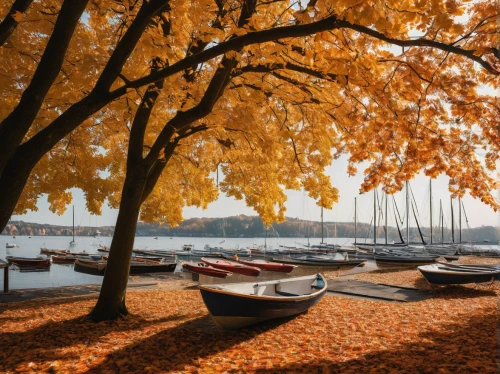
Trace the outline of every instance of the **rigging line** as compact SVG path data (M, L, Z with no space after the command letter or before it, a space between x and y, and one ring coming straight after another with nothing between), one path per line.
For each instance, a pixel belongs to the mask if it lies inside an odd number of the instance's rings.
M403 238L399 225L398 220L396 216L396 211L394 211L395 219L396 224L398 232L401 242L401 243L405 243L404 239ZM397 206L394 199L394 195L393 198L393 202L396 209L397 211Z
M419 210L418 212L418 207L414 196L413 191L410 184L408 182L409 187L413 202L415 203L415 208L418 216L420 217Z
M399 217L399 220L402 225L403 223L403 219L401 219L401 216L399 210L395 201L394 195L392 195L393 199L393 203L397 213L396 222Z
M419 232L420 238L421 236L422 244L424 244L425 246L426 243L423 236L421 229L418 222L417 216L415 210L414 202L412 200L412 206L413 214L415 218L416 224ZM417 211L418 213L418 210Z
M371 233L372 224L373 220L373 217L372 217L369 224L368 228L368 232L366 237L365 238L365 244L366 242L366 241L370 235Z
M470 241L472 241L472 238L470 232L470 228L468 218L465 209L463 201L461 201L462 206L462 210L464 214L466 222L468 232L469 240Z
M378 193L376 193L377 200L377 204L379 213L379 222L381 222L381 218L384 219L384 216L383 211L381 207L381 201L378 195Z

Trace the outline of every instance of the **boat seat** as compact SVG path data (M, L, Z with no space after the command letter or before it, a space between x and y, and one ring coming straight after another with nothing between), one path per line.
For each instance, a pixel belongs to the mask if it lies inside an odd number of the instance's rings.
M276 289L276 291L275 289L276 294L283 296L295 297L300 296L301 296L301 295L290 293L282 291Z
M311 286L312 288L317 289L323 289L325 287L325 283L321 277L317 276L316 280L315 281Z

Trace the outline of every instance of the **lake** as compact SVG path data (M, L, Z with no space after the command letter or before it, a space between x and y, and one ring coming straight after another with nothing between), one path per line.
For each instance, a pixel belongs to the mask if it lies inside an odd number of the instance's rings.
M40 254L40 248L59 249L65 249L74 252L85 251L89 253L99 253L97 249L99 245L110 246L112 237L76 237L76 246L70 246L71 237L61 236L34 236L30 238L26 236L18 236L14 237L3 235L0 238L0 259L5 259L6 256L35 257ZM103 278L73 271L74 264L52 264L49 271L39 271L29 272L21 271L14 267L9 268L9 289L43 288L87 284L100 284ZM153 249L180 250L183 244L192 244L198 249L202 249L206 244L228 248L242 248L254 245L264 245L265 238L216 238L194 237L160 237L156 239L152 237L135 237L134 248L143 249ZM273 247L280 245L293 246L303 243L307 243L307 239L301 238L274 238L267 238L267 245ZM354 241L354 239L346 238L329 238L324 241L329 243L346 245ZM310 239L310 244L319 244L320 238ZM6 248L6 243L14 243L19 247L13 248ZM3 287L3 277L0 277L0 287Z

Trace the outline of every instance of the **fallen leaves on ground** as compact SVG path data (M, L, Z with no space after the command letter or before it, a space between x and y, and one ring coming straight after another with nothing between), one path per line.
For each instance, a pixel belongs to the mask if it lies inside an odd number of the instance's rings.
M496 369L496 296L493 292L463 288L451 292L438 294L435 298L416 303L394 304L327 296L307 313L290 319L275 321L236 331L219 330L212 324L198 290L129 291L126 297L131 315L113 322L92 323L86 316L96 301L92 296L11 303L0 316L0 372L118 373L149 373L168 372L231 373L246 372L318 373L465 372L493 373Z

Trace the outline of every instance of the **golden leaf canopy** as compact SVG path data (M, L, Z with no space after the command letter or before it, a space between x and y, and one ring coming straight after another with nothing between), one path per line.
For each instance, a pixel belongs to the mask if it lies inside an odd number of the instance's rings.
M347 154L349 161L348 174L354 174L359 163L367 163L362 191L381 185L388 194L401 190L403 183L422 171L434 178L443 172L456 182L449 189L460 196L466 191L495 208L499 207L490 192L498 183L493 175L500 152L500 98L492 93L499 85L500 70L495 3L490 1L335 1L318 0L307 3L284 1L199 1L169 0L150 20L110 88L112 98L61 141L38 163L29 180L16 210L34 209L39 194L48 192L53 209L61 213L68 201L67 188L78 187L86 192L88 209L97 214L106 198L117 208L127 165L126 155L134 119L149 83L163 81L144 134L144 157L164 158L168 144L177 144L154 189L143 204L141 218L176 224L182 219L182 208L187 205L203 207L218 197L219 191L246 201L267 223L284 220L286 189L304 189L324 208L331 208L339 197L324 169L336 158ZM71 41L61 69L24 141L47 129L60 114L95 90L100 74L113 62L110 58L140 16L142 2L90 1ZM59 1L35 1L21 18L16 13L17 28L0 51L0 120L16 106L41 58L60 6ZM13 1L0 4L0 16L6 16ZM152 60L161 61L159 71L152 71ZM194 112L192 120L176 121ZM169 137L163 136L166 128L172 130ZM245 11L248 18L240 22ZM218 91L212 88L219 81Z

